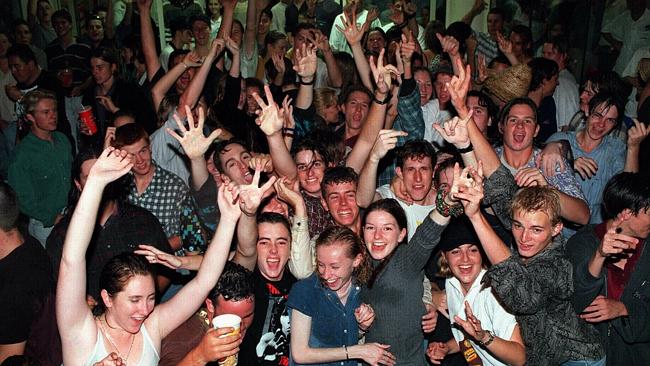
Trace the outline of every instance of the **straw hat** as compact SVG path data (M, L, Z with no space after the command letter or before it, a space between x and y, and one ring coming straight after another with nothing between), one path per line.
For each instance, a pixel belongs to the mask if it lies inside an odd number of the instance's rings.
M514 98L527 96L529 87L532 77L532 73L530 67L526 64L518 64L508 68L493 76L489 76L485 82L485 87L490 91L488 92L502 101L507 102Z

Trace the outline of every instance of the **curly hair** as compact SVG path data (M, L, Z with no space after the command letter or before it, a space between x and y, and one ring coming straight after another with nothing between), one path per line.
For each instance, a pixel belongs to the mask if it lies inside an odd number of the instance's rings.
M215 304L220 295L224 297L225 300L232 301L239 301L254 296L254 290L253 273L244 267L232 261L227 261L220 277L215 287L209 292L209 297Z

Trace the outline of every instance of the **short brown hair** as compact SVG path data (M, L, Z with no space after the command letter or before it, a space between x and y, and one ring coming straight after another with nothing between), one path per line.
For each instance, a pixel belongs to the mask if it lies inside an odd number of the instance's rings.
M139 141L144 138L149 145L150 143L149 136L142 126L136 123L130 123L117 128L115 134L115 138L112 144L112 146L119 149L125 146L131 145Z
M27 93L21 98L20 102L23 106L26 114L32 114L35 110L37 105L41 100L46 99L50 99L57 103L57 100L55 94L47 90L43 89L36 89Z
M516 194L511 205L511 214L514 218L514 213L518 211L528 212L544 211L548 216L553 226L554 226L561 222L560 213L560 199L555 189L550 187L534 186L536 187L526 187L519 190Z

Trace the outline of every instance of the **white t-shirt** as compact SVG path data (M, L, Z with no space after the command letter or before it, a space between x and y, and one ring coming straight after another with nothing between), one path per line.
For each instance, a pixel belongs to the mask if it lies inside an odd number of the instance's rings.
M424 36L425 32L424 28L420 25L418 23L418 35L417 40L423 50L427 48L425 42L425 38ZM394 22L390 22L381 27L384 32L388 32L395 24Z
M621 75L621 77L636 77L639 61L644 58L650 58L650 44L648 44L636 50ZM638 92L636 88L633 88L627 101L625 109L625 115L631 117L637 117L637 112L638 105L637 96Z
M335 19L331 31L329 39L331 48L336 51L342 52L346 52L352 56L352 52L343 33L339 31L337 27L344 28L343 23L344 14L338 14ZM357 15L357 24L359 28L365 23L368 14L368 10L364 10ZM369 29L376 27L381 27L381 24L377 18L376 20L371 23Z
M285 12L288 5L280 1L270 9L273 16L272 22L270 28L271 31L276 31L285 34L286 17Z
M6 74L0 71L0 119L9 122L16 121L17 117L15 111L15 103L7 95L4 88L8 85L16 85L16 81L13 76L9 70Z
M460 282L454 277L447 279L445 288L447 299L449 318L454 324L454 315L466 321L465 307L464 302L467 301L469 303L473 313L480 321L482 329L491 331L495 336L509 341L517 324L515 316L507 312L499 303L493 294L490 287L483 288L481 281L487 270L482 269L479 275L474 282L466 295L463 295ZM485 349L469 339L484 365L506 365L506 363L501 362ZM462 331L453 326L451 328L454 337L459 344L465 337Z
M441 111L440 108L439 101L437 98L430 101L422 107L424 126L424 140L431 142L441 148L445 143L444 138L433 128L433 124L437 124L439 125L448 120L451 119L451 114L447 111Z
M556 106L556 117L558 132L564 126L568 125L571 119L579 109L579 89L575 78L568 69L564 69L559 72L558 83L553 95Z
M165 130L167 128L174 130L178 130L178 126L172 115L176 114L176 109L174 109L163 126L153 132L150 138L151 142L151 148L152 158L160 167L173 173L179 177L187 184L190 176L190 171L186 162L184 152L180 143Z
M638 20L634 22L628 9L603 27L601 33L610 33L612 37L623 43L621 50L613 70L622 75L624 69L636 50L641 47L650 45L650 11L646 8L643 14Z
M408 240L410 241L412 237L415 233L417 228L435 207L435 205L423 205L415 204L408 205L399 199L390 188L390 185L384 185L377 188L376 192L383 198L391 198L396 199L405 212L407 219Z

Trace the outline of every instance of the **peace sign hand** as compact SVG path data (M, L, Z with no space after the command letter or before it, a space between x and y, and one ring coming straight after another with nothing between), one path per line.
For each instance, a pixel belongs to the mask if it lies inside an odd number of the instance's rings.
M463 61L459 58L455 60L457 67L458 75L454 75L446 85L450 95L452 104L456 109L461 117L467 115L468 111L466 105L466 99L471 83L471 69L470 65L463 66Z
M239 193L239 200L241 211L248 216L254 216L256 213L262 200L265 196L267 191L271 188L276 180L276 176L271 176L267 182L259 188L260 174L263 168L259 162L255 167L255 171L252 183L248 185L241 185L238 187Z
M473 113L471 110L464 118L454 117L452 119L445 122L441 125L434 123L433 128L448 142L454 145L458 149L466 149L471 143L467 125Z
M384 66L384 59L385 49L382 49L375 64L375 58L371 55L369 63L378 91L383 94L388 94L392 81L391 74L398 78L400 74L398 70L395 66L389 64Z
M466 320L461 319L458 315L454 316L454 320L458 325L462 327L466 334L478 342L484 342L487 332L482 329L481 323L479 319L475 317L469 304L466 300L465 302L465 308Z
M267 136L271 136L281 131L284 124L284 119L276 103L272 99L272 95L269 86L265 84L264 88L266 96L269 100L268 105L257 93L253 93L253 97L259 105L261 109L257 111L258 117L256 122L260 128Z

